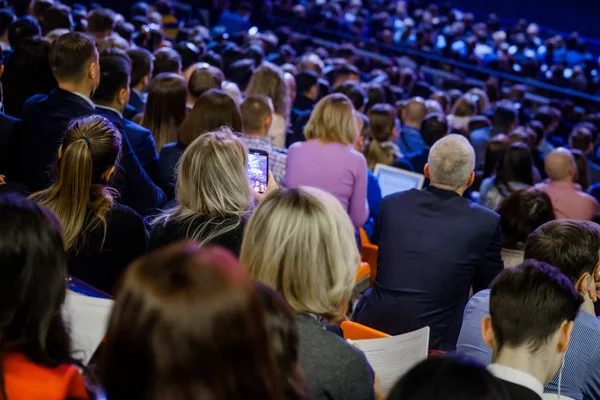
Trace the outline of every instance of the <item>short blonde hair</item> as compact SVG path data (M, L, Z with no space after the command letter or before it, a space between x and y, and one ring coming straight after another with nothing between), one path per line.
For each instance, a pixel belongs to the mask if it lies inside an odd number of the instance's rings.
M360 258L356 243L353 226L347 214L337 200L330 194L315 188L300 187L274 193L261 202L253 214L246 228L240 259L248 268L252 278L265 284L282 294L295 312L313 313L331 320L342 318L344 306L350 299Z
M342 94L336 93L325 97L317 103L304 130L304 133L307 140L317 139L326 142L334 142L346 145L351 145L355 143L358 133L355 116L355 109L352 103L348 97Z

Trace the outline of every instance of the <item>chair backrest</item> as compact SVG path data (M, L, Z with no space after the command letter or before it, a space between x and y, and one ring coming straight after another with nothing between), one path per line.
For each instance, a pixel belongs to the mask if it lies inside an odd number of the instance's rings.
M350 321L345 321L340 324L345 339L355 340L383 338L390 337L390 335L358 323Z
M366 233L362 227L359 230L361 242L362 247L361 260L369 264L371 269L370 274L370 286L373 286L377 273L378 247L377 245L372 245Z
M356 278L355 283L358 284L361 282L366 279L370 279L370 277L371 269L369 264L365 262L361 262L356 274Z

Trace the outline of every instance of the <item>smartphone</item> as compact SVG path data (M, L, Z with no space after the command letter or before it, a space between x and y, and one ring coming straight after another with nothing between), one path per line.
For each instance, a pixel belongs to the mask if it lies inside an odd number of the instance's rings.
M249 149L249 154L247 168L247 174L252 190L261 194L266 191L268 182L269 160L269 156L267 151L255 149Z

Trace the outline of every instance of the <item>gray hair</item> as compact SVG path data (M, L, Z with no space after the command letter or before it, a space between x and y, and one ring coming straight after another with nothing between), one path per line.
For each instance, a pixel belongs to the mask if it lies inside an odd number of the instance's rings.
M461 135L455 134L451 134L437 141L432 147L429 154L428 165L431 183L446 186L453 190L455 190L465 185L474 169L475 165L475 158L474 149L466 138Z

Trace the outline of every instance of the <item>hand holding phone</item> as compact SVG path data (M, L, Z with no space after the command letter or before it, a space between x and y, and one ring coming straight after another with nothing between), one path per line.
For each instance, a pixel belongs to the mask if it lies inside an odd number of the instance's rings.
M255 149L249 149L249 152L247 168L247 175L251 188L254 192L262 194L267 190L269 178L269 155L267 151Z

